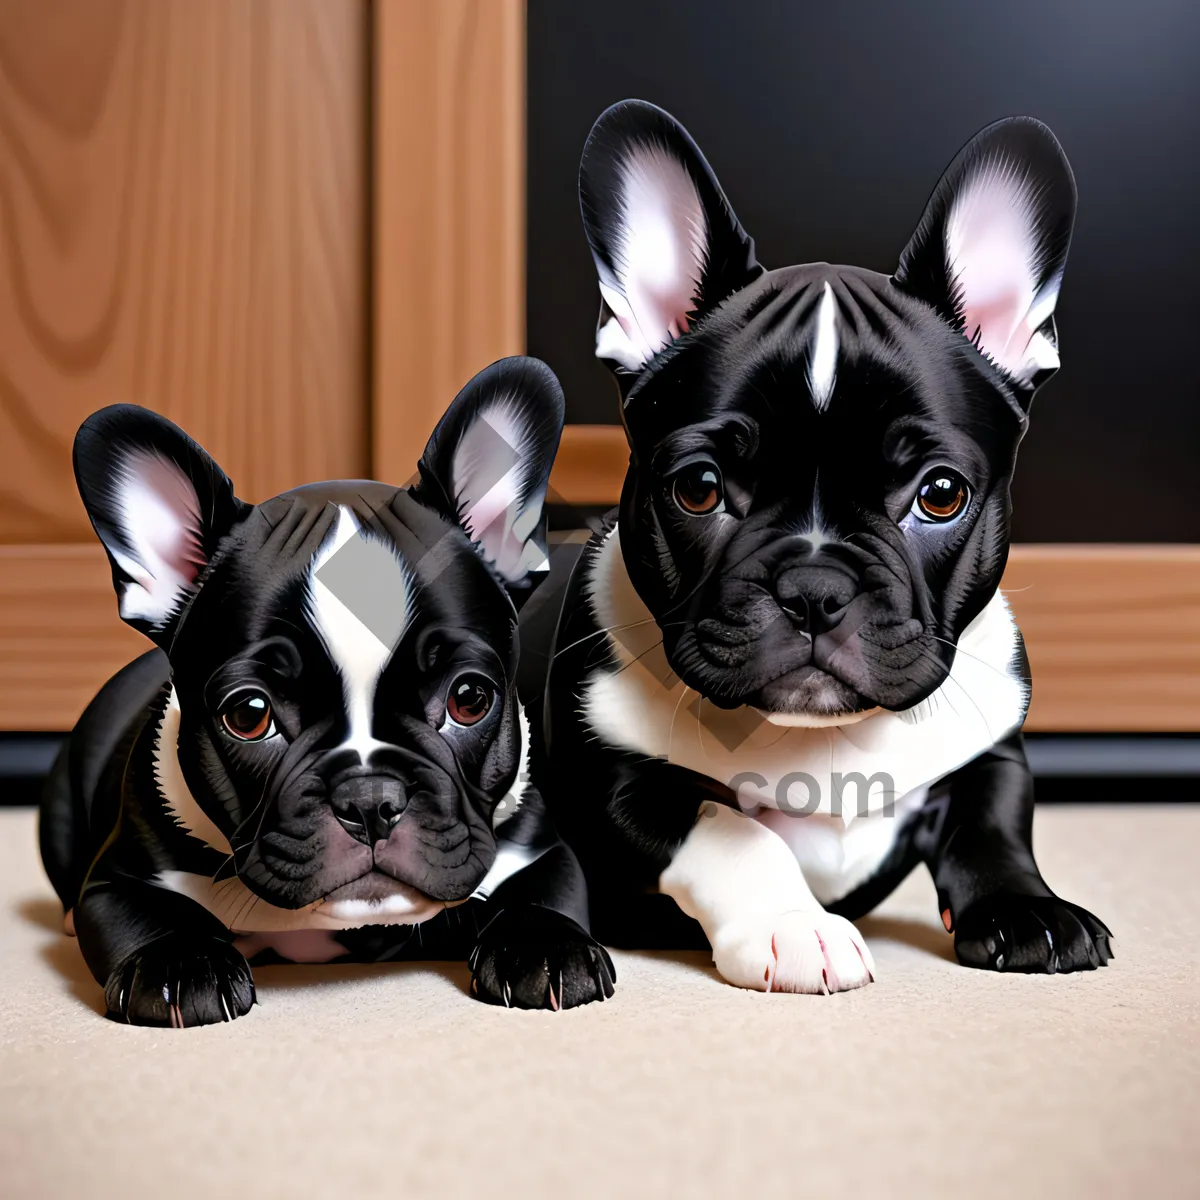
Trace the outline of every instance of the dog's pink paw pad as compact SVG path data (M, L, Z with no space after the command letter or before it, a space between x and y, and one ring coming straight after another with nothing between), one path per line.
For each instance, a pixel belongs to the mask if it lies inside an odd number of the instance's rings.
M795 912L738 922L719 931L714 939L714 961L723 978L735 985L759 991L825 994L857 988L874 981L874 967L870 952L856 928L845 919L825 912Z

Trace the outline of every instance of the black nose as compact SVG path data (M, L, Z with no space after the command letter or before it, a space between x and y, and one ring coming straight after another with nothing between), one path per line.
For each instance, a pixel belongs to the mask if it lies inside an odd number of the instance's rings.
M810 617L808 603L803 597L795 597L787 604L780 603L781 610L795 629L802 632L811 632L810 625Z
M854 587L850 580L839 574L831 576L824 576L802 581L795 576L782 580L777 590L777 601L782 612L795 630L814 636L837 627L854 595Z
M368 845L380 840L386 840L403 815L407 804L407 799L403 783L396 777L371 773L347 772L341 775L331 790L330 803L337 821L355 838Z

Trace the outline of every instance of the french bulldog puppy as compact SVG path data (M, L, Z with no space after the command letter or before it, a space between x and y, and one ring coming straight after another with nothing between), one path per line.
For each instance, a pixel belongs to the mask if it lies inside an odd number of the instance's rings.
M515 358L496 363L467 384L432 434L412 488L349 480L299 487L256 506L241 501L216 463L175 425L145 409L117 405L92 415L75 438L74 463L81 497L109 557L122 618L158 644L106 684L70 735L47 784L39 821L43 862L113 1019L135 1024L180 1027L234 1019L248 1012L256 997L249 961L470 957L472 991L483 1000L517 1007L563 1009L611 995L615 976L608 956L588 934L586 888L576 859L557 836L525 771L527 731L516 691L519 601L545 570L544 496L563 421L563 399L555 376L537 360Z
M581 162L581 207L603 298L595 352L616 371L631 459L618 510L581 556L566 596L549 689L545 786L559 829L580 854L592 889L594 930L602 940L632 942L664 893L701 926L723 978L748 989L828 993L872 981L872 955L850 920L870 910L921 861L932 871L942 918L963 964L997 970L1051 972L1095 968L1110 960L1109 930L1088 912L1057 897L1042 878L1031 849L1033 786L1020 735L1030 691L1024 644L999 588L1010 539L1010 481L1034 392L1059 364L1054 318L1077 198L1070 168L1051 131L1032 119L1003 120L975 136L945 172L893 276L823 262L766 271L699 149L673 117L648 104L627 101L608 110L594 126ZM677 940L687 931L673 905L674 932L664 912L653 940Z

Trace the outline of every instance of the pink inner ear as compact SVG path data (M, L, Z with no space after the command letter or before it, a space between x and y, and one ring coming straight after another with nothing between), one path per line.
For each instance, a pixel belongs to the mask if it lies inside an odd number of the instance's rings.
M620 324L642 360L646 360L688 330L687 313L695 307L707 254L707 221L696 187L683 164L656 146L640 146L633 149L622 165L622 231L617 264L618 277L629 310L622 312L614 308Z
M1002 160L987 161L965 182L949 213L945 233L947 262L958 289L964 320L964 334L1001 367L1019 377L1027 372L1032 329L1028 322L1037 291L1040 267L1037 241L1036 210L1029 182L1019 168ZM1039 324L1052 312L1052 297L1049 310L1038 317Z
M154 577L164 583L163 568L175 577L170 583L192 585L205 565L201 543L199 501L191 481L175 463L155 453L139 451L129 456L119 485L126 532L139 562Z
M964 305L964 332L969 340L976 341L982 347L992 347L987 351L994 357L1001 357L1013 339L1014 325L1014 314L1018 314L1018 325L1023 297L1016 288L995 294L990 301Z

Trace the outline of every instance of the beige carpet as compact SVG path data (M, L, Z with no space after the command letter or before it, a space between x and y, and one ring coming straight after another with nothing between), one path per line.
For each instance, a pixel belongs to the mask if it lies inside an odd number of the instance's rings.
M864 928L877 957L878 984L830 998L748 994L721 984L701 955L618 955L618 996L605 1004L558 1015L490 1009L468 998L462 966L271 968L258 971L260 1007L232 1025L175 1032L122 1027L100 1018L98 991L72 943L56 933L58 914L36 859L32 814L0 811L0 1195L7 1197L223 1198L397 1196L1002 1196L1200 1195L1200 808L1044 809L1036 821L1039 858L1052 884L1111 924L1118 958L1106 971L1071 977L1000 976L958 968L937 919L929 879L914 876Z

